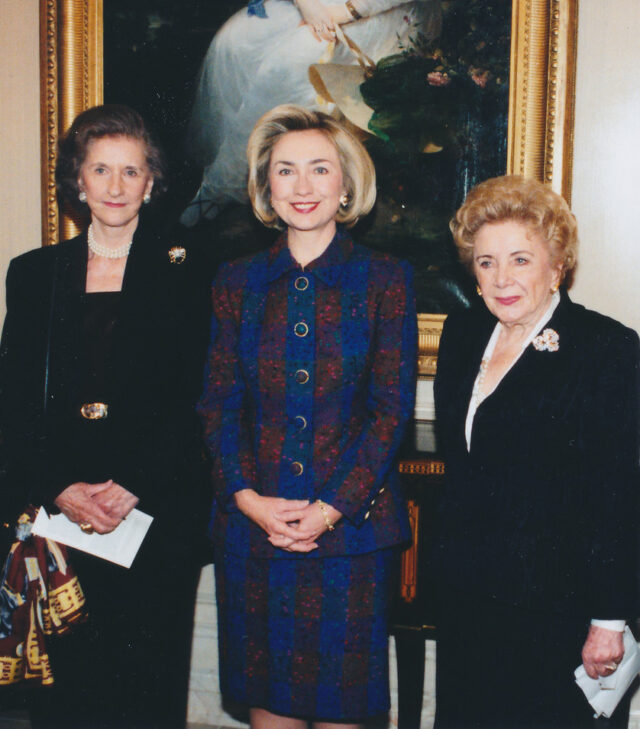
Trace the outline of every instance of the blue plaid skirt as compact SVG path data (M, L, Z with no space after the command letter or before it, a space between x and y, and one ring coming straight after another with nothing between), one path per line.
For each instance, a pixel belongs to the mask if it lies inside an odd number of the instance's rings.
M387 712L389 708L388 658L388 614L397 576L398 550L392 547L369 554L343 557L260 560L232 555L220 555L216 561L216 586L219 626L220 687L224 698L252 707L259 707L280 715L319 721L355 722Z

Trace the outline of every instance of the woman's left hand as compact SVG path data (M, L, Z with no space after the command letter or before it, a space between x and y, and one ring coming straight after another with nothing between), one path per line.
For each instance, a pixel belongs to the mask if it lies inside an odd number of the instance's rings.
M96 494L91 498L109 515L122 520L129 514L138 503L139 499L129 491L110 479L108 488Z
M582 658L585 671L591 678L596 679L600 676L607 676L612 674L617 668L618 663L622 660L624 653L623 632L608 629L597 626L591 624L588 635L582 650Z
M273 546L292 552L309 552L318 547L316 541L324 532L328 531L328 525L318 502L314 502L296 512L292 512L287 516L291 518L289 524L295 527L300 536L295 540L287 537L277 536L268 537ZM343 515L332 506L325 504L324 509L331 525L337 523Z
M307 24L315 38L319 41L323 40L330 41L335 39L334 22L327 6L317 0L297 0L296 5L302 17L302 21L301 25Z

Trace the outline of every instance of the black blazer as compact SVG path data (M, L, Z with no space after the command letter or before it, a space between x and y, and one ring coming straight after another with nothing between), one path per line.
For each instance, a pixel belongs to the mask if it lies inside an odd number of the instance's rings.
M7 311L0 352L0 420L4 469L0 505L4 519L28 503L49 503L68 485L79 480L93 482L111 477L140 498L139 508L155 516L154 531L172 532L178 535L195 535L208 517L209 490L204 468L199 423L193 408L200 392L210 317L210 266L191 247L183 264L172 263L167 252L173 243L139 225L127 263L111 355L109 413L105 421L83 422L78 413L83 400L79 391L85 280L87 263L86 234L55 246L31 251L11 261L7 278ZM101 458L86 458L78 438L81 429L95 426L102 429ZM47 372L47 347L51 350Z
M547 326L559 334L559 351L537 351L531 344L475 414L470 453L464 437L465 417L482 356L496 321L484 307L452 315L446 320L441 343L435 387L436 412L439 442L446 464L446 481L432 561L440 579L469 592L536 609L565 612L605 619L638 616L635 585L638 529L640 353L637 333L613 320L573 303L565 293Z

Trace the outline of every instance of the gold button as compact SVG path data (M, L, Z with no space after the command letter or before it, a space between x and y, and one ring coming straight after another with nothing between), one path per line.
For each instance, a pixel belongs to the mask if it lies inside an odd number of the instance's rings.
M295 421L299 429L300 430L305 430L307 426L307 422L306 420L303 416L299 415L295 417Z
M384 492L386 487L384 487L384 486L380 488L379 493L382 494Z
M295 288L300 291L303 291L307 289L309 285L309 280L305 277L297 277L294 283Z
M308 370L300 369L295 372L295 379L298 384L306 384L309 380L309 375Z
M300 476L303 472L304 468L302 463L296 461L291 463L290 470L293 476Z
M365 514L364 518L365 520L369 518L370 517L370 513L369 511Z
M305 337L308 333L309 329L308 325L304 322L298 322L294 327L295 334L299 337Z

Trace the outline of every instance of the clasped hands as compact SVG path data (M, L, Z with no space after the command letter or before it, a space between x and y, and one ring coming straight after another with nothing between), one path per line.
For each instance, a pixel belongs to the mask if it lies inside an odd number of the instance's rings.
M311 503L306 500L292 500L279 497L262 496L252 489L244 489L234 494L237 508L266 532L268 540L273 546L291 552L310 552L318 548L316 541L328 528L322 511L317 503ZM324 507L331 524L336 523L343 515L328 504Z
M296 0L296 4L302 17L301 25L308 25L315 38L319 41L323 40L330 41L335 40L335 26L344 24L353 21L353 18L344 5L340 5L327 7L323 3L316 0Z
M110 479L105 482L92 484L84 482L77 482L70 485L59 494L54 501L57 507L72 521L80 525L89 525L96 533L105 534L113 531L138 503L139 499L133 494Z

